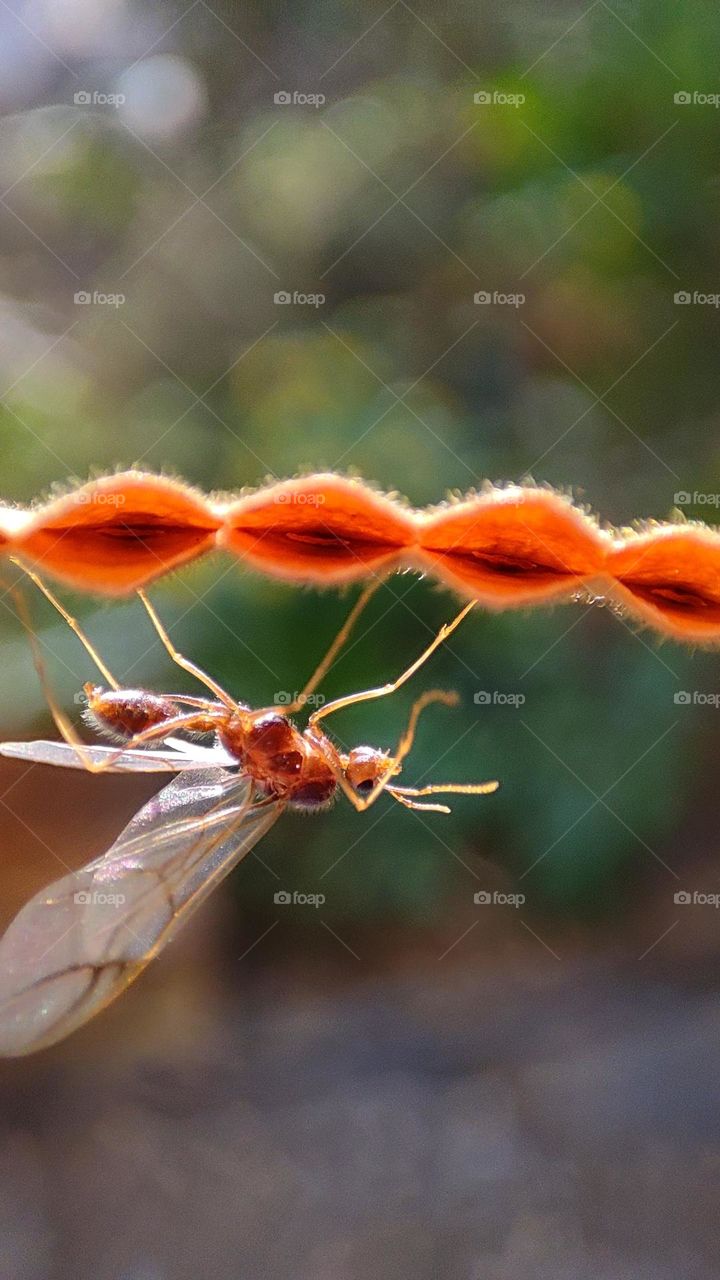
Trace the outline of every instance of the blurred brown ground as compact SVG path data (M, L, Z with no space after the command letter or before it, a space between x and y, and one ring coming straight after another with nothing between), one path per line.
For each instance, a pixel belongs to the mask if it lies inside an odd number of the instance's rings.
M466 925L449 917L431 931L354 929L340 942L315 923L298 939L282 920L244 959L243 954L283 910L239 918L231 897L242 899L244 866L119 1003L63 1045L22 1061L0 1063L0 1276L20 1280L227 1280L231 1277L319 1280L713 1280L718 1274L718 1172L720 1149L716 1047L720 1030L714 940L682 925L641 962L637 958L662 927L664 906L647 903L614 934L541 927L542 944L509 912L491 912L441 959ZM8 764L0 772L6 805L32 818L35 836L4 807L0 824L5 917L58 870L50 844L74 867L104 846L154 783L46 773Z

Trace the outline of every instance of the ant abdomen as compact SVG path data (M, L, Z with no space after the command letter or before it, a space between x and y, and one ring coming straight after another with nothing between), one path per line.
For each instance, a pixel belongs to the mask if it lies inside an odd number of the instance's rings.
M179 707L168 698L141 690L105 690L98 686L86 685L87 708L84 717L89 723L107 736L120 740L130 739L136 735L173 719L180 714Z
M335 798L337 790L337 783L330 769L318 769L315 776L301 778L299 782L289 790L288 795L291 807L298 810L309 812L315 812L328 808Z

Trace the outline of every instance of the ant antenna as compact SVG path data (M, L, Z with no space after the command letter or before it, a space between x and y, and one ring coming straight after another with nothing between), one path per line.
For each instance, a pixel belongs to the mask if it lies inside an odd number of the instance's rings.
M412 798L441 793L449 793L471 795L485 795L493 793L500 787L497 780L475 784L433 784L418 788L397 787L386 784L385 790L406 807L410 809L451 813L450 807L443 805L431 804L416 804Z

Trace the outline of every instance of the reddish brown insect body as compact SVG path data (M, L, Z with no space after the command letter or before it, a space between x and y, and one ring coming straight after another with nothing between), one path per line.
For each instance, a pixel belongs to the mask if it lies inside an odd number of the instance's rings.
M118 740L124 740L175 717L180 709L168 698L138 690L104 690L99 686L85 684L84 691L88 701L84 719L93 727L101 732Z
M119 741L125 741L160 725L166 725L178 718L186 719L180 705L170 697L151 693L145 690L120 688L107 690L87 682L83 689L87 699L87 707L84 718L93 727L102 733ZM198 712L193 718L192 731L198 733L213 732L217 727L218 721L209 704L204 713ZM225 708L218 703L218 711L225 714ZM183 698L178 701L196 702ZM190 729L189 725L183 724L184 729Z
M334 800L338 786L338 768L342 771L351 787L359 794L368 793L380 778L392 771L393 761L387 754L368 746L356 748L348 755L341 754L323 732L313 725L301 732L286 715L274 710L251 711L241 707L233 711L221 703L206 703L202 710L184 713L178 701L142 690L104 690L99 686L85 685L89 718L97 729L116 740L128 740L140 734L148 734L162 726L170 733L174 725L186 733L216 733L221 744L238 762L264 794L284 799L297 809L316 810L327 807Z
M178 694L158 695L142 689L125 689L116 681L75 621L35 574L33 579L70 625L113 687L108 689L89 683L84 686L88 704L86 716L98 730L134 749L175 738L177 734L214 734L218 746L235 761L265 799L278 799L295 808L314 812L330 805L340 788L357 810L367 809L384 790L406 807L449 812L445 805L418 803L418 799L442 791L484 795L498 784L432 784L418 789L398 786L395 780L411 747L420 713L431 703L455 704L458 696L438 690L429 690L416 699L405 731L393 754L365 745L346 753L341 752L319 724L323 717L360 701L386 696L408 680L471 610L472 602L450 623L445 625L416 661L390 684L325 703L310 715L305 730L298 729L288 715L303 706L348 635L355 621L373 593L374 586L361 595L331 647L304 690L284 712L268 707L254 711L236 700L200 668L177 652L145 594L138 593L160 638L173 660L213 692L213 699ZM65 738L81 756L84 750L55 708L55 718ZM94 767L85 754L85 767Z
M315 812L328 806L340 790L358 812L368 809L384 792L408 809L450 813L447 805L420 800L442 793L486 795L497 788L497 782L398 786L396 779L412 746L420 714L431 704L457 705L457 695L438 689L427 690L414 700L405 729L392 753L364 745L342 753L320 723L344 707L390 695L410 679L473 608L472 602L442 628L417 659L389 684L320 703L302 731L289 718L304 706L335 658L375 588L363 592L318 668L293 702L252 710L235 699L215 679L177 651L146 595L138 593L161 641L174 663L204 685L211 697L123 688L76 621L37 576L31 578L65 619L98 668L106 686L85 684L86 716L94 727L120 742L119 746L86 745L56 700L45 677L42 657L21 592L12 588L49 705L64 742L0 743L0 755L32 762L104 772L171 772L179 775L144 806L105 854L35 895L0 939L0 1056L16 1056L53 1043L86 1021L123 990L171 937L182 921L257 843L287 807ZM179 736L210 734L215 738L211 747Z
M219 732L220 741L242 764L261 789L267 793L284 796L294 807L312 809L324 808L333 800L337 789L336 777L323 751L324 735L318 735L317 742L309 729L301 733L288 718L279 712L265 710L229 716Z

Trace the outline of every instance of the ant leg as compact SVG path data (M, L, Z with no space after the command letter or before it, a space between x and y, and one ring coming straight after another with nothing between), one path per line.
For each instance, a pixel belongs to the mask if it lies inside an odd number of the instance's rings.
M100 761L93 761L89 756L86 745L78 736L70 723L66 722L67 733L62 724L56 719L56 723L66 741L74 748L83 765L88 771L96 774L105 772L113 767L120 757L128 751L135 749L155 740L163 740L178 730L183 729L191 731L196 726L198 718L197 713L189 713L185 715L179 715L153 726L134 735L118 746L116 751ZM202 718L206 720L206 715Z
M426 691L417 698L411 709L407 726L400 738L395 751L392 756L392 768L383 775L367 795L362 798L362 809L369 808L384 790L388 789L395 798L410 808L430 809L435 811L449 813L449 808L441 805L415 805L403 800L398 790L403 794L410 794L409 789L402 788L398 789L390 786L391 781L400 771L401 764L412 748L419 718L422 712L427 706L440 701L448 706L456 706L460 700L457 693L435 689Z
M324 657L315 670L303 689L292 703L282 708L283 715L292 715L302 708L332 666L337 656L349 637L358 619L371 598L382 584L382 579L377 578L361 593L347 618Z
M499 783L495 780L481 783L459 784L431 784L421 787L410 787L396 786L392 781L399 771L399 767L411 749L419 717L426 706L434 702L441 702L450 706L457 705L459 699L457 694L439 690L429 690L422 694L413 705L407 727L392 757L392 767L375 785L368 795L362 798L361 808L369 808L385 789L406 808L447 813L451 810L445 805L416 803L414 798L441 793L480 795L490 794L498 789Z
M152 738L167 736L168 729L191 728L197 720L197 712L183 716L177 716L161 725L137 735L119 748L117 754L99 762L93 761L87 747L60 706L50 685L37 636L34 630L25 598L20 588L14 584L7 588L14 601L18 616L28 637L33 661L46 701L54 722L64 741L73 749L83 768L92 773L103 773L126 750ZM63 608L35 575L30 575L41 589L69 622L71 621ZM193 705L198 705L205 711L214 704L199 700L191 700ZM99 663L100 670L109 677L109 672ZM92 645L85 645L94 657ZM84 644L84 637L76 632ZM113 688L118 688L117 682L113 682Z
M146 610L161 642L170 656L171 660L206 686L226 706L235 712L239 705L225 690L197 665L182 655L174 646L167 631L150 601L142 589L138 589L137 594Z
M445 805L418 805L405 799L407 797L416 797L442 793L472 794L479 795L489 794L498 789L499 783L494 780L489 782L474 784L432 784L417 788L404 787L385 784L390 793L401 803L411 808L451 812ZM419 716L426 705L436 701L441 701L450 706L457 705L459 699L457 694L445 693L440 690L430 690L420 696L412 707L407 729L401 738L394 756L395 763L400 764L411 748Z
M399 771L398 766L412 746L419 717L424 707L435 701L442 701L449 705L456 705L457 695L438 690L431 690L418 698L412 708L407 728L401 738L390 768L378 781L367 796L359 797L348 784L340 765L333 770L344 793L358 811L363 811L369 808L386 788ZM450 623L443 626L435 638L415 662L394 681L380 687L333 701L312 714L309 718L309 727L313 727L323 716L356 702L374 699L392 694L414 674L449 635L457 628L474 606L475 602L471 601ZM439 806L437 811L446 812L446 806Z
M41 685L43 693L54 722L63 739L74 751L83 767L88 771L93 773L99 771L98 765L93 762L86 747L73 725L61 708L53 692L48 679L38 640L33 628L26 602L21 590L15 584L7 588L14 601L18 616L29 640L33 663Z
M360 812L366 807L362 799L350 785L346 777L342 759L334 743L323 732L312 735L313 743L321 752L326 762L334 775L337 784L353 807Z
M209 699L191 696L183 694L167 694L166 697L172 702L204 709L209 710L213 710L218 708L218 703Z
M102 675L112 689L119 690L122 686L104 662L78 622L66 609L37 573L23 565L12 556L12 563L16 564L23 572L38 588L63 618L84 647ZM172 696L172 700L199 707L211 707L216 704L207 699L193 698L187 695L181 694ZM23 600L23 611L27 615ZM16 606L19 596L15 596Z
M425 804L418 804L398 793L392 788L387 788L389 794L406 808L416 811L424 811L439 812L448 815L451 811L447 805L433 803Z
M12 557L12 562L20 567L43 594L49 602L62 617L81 643L110 687L116 690L121 686L103 661L76 619L69 613L46 584L42 580L37 573L23 565Z
M309 725L313 726L322 718L350 705L387 696L393 693L412 677L416 672L459 625L475 606L476 602L471 600L450 623L444 624L434 639L421 654L397 679L382 686L336 699L313 712L309 718Z
M322 741L328 763L332 769L338 784L357 811L363 811L371 806L382 792L387 789L404 807L447 813L451 812L447 806L435 804L417 805L404 796L428 794L433 788L421 791L409 788L396 788L389 784L399 771L399 766L411 749L420 715L425 708L438 701L448 706L456 706L460 697L453 692L436 689L426 691L417 698L411 709L407 726L391 758L392 766L378 781L367 796L359 796L347 782L339 755L334 745L323 735ZM493 790L496 783L487 788Z
M192 731L197 724L198 718L197 713L190 713L179 715L143 730L132 736L118 746L117 752L95 765L93 772L103 772L112 767L119 757L129 750L133 750L155 740L163 740L181 729Z

